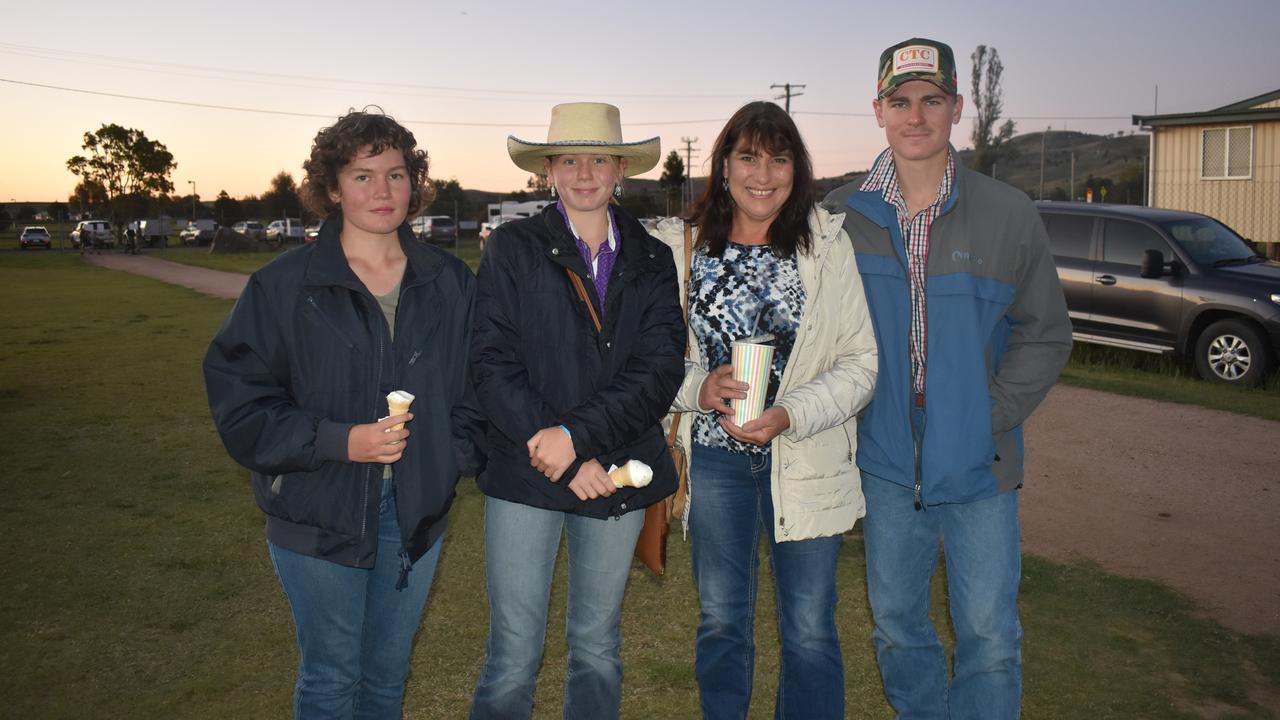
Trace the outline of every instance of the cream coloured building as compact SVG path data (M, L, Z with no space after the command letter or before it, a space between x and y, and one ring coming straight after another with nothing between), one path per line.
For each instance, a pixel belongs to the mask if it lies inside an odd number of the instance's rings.
M1269 244L1264 247L1270 257L1280 259L1280 89L1210 111L1133 117L1133 123L1150 132L1150 158L1147 182L1149 206L1197 212L1217 218L1253 242Z

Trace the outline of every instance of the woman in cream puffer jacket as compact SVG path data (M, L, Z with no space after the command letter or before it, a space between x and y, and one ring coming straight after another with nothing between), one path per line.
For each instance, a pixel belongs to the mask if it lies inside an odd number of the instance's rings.
M660 223L655 232L674 252L689 312L687 371L672 408L683 413L679 435L690 459L688 498L683 523L692 536L693 573L700 600L695 666L704 720L744 718L750 705L759 540L765 539L774 574L781 657L775 718L843 718L843 666L835 622L837 562L843 545L841 537L866 511L855 459L856 415L873 395L878 360L873 329L851 243L842 226L843 217L816 208L812 165L791 117L773 103L754 102L734 114L714 144L707 188L688 214L698 225L687 234L694 251L689 282L685 284L685 223L677 218ZM765 409L758 419L739 418L728 402L746 397L748 386L732 378L732 343L768 333L774 348L763 385L752 390L764 396Z
M843 216L815 207L809 219L814 241L812 255L798 255L797 264L810 301L795 345L802 350L792 355L775 403L788 409L792 426L771 441L774 521L781 542L845 533L865 514L859 475L852 459L856 453L857 414L869 401L874 390L878 354L851 242L842 227ZM676 439L686 451L692 448L693 413L711 412L698 406L698 393L708 373L691 329L684 378L672 410L683 413ZM683 303L687 304L684 256L684 220L668 217L660 222L653 234L670 247L676 260ZM683 516L686 527L695 489L690 486ZM691 234L696 248L698 234L695 226Z

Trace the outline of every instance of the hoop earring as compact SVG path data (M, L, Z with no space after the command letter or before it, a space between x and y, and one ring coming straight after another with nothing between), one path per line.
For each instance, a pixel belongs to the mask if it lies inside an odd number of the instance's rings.
M613 195L617 198L621 198L623 195L623 188L621 182L617 182L614 187Z

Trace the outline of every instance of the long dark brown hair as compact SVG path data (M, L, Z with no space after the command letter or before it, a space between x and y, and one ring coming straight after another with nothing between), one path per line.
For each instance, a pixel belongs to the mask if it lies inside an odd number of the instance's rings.
M774 156L789 152L793 159L793 185L790 195L768 230L769 244L780 257L789 257L797 252L808 253L813 245L808 219L816 200L816 189L811 160L798 129L788 114L775 103L764 101L755 101L743 106L729 120L717 138L712 151L710 174L706 188L683 218L699 227L699 243L707 246L709 255L721 257L732 229L734 203L725 183L724 165L732 152L740 145L753 152L763 151Z

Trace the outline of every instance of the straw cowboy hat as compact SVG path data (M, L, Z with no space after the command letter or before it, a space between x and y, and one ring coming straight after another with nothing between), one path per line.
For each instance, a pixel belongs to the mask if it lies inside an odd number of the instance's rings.
M570 154L602 154L627 158L626 176L635 176L648 171L657 165L660 154L660 137L655 137L639 142L623 143L618 108L607 103L560 103L552 108L552 116L546 143L536 143L509 136L507 142L509 155L517 166L531 173L540 174L544 172L543 159L550 156Z

